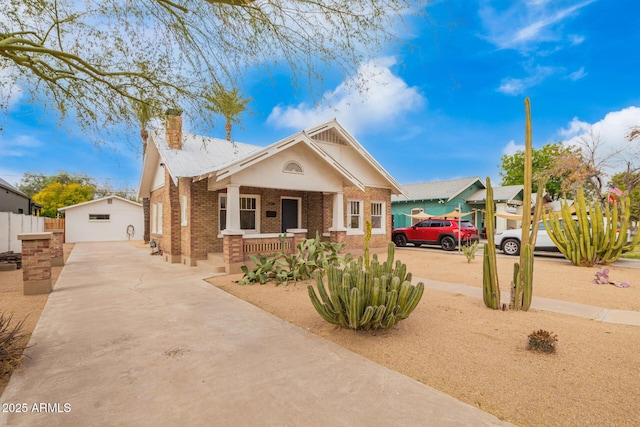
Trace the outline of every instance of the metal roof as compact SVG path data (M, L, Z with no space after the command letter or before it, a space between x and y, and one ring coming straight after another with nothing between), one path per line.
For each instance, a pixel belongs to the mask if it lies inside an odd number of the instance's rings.
M160 155L173 178L198 176L218 169L223 166L243 158L252 153L263 148L259 146L191 134L183 134L182 149L172 149L167 146L164 130L154 131L150 136L158 150Z
M523 185L512 185L508 186L493 187L493 195L494 201L504 201L515 200L519 193L523 191ZM468 198L467 197L467 202L484 202L486 199L486 189L482 189L473 194Z
M478 177L470 177L450 180L429 182L413 184L401 185L408 197L392 196L392 201L432 200L442 199L445 200L450 200L471 186L477 181L484 187L483 181Z

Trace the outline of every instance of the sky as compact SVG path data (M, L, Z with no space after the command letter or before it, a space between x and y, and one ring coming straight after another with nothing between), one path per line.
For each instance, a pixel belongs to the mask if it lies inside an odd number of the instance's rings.
M367 80L367 91L354 91L352 83L359 76L329 75L319 84L323 99L319 104L303 86L294 91L286 74L268 82L249 72L240 92L253 98L249 111L233 129L234 141L264 146L335 117L401 185L476 176L498 182L500 158L524 147L524 98L530 97L534 148L558 141L574 144L592 134L600 141L599 153L603 158L616 151L625 150L624 157L614 157L607 166L610 174L620 169L628 159L640 152L639 143L631 144L623 137L630 127L640 125L640 29L640 3L633 0L555 0L499 1L441 0L428 5L429 19L409 19L399 35L403 43L389 48L379 56L360 64L358 74ZM116 189L137 189L142 163L139 145L116 141L100 148L38 105L16 96L11 102L0 138L0 177L16 185L25 172L52 174L62 171L85 174ZM224 126L219 126L206 136L225 138ZM184 132L199 133L185 122Z

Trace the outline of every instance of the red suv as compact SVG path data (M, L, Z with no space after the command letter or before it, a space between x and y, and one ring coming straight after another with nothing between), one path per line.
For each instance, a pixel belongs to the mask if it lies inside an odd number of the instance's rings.
M431 218L420 222L410 227L394 229L392 233L392 239L396 246L402 247L409 243L413 243L416 247L425 244L435 244L439 245L445 250L450 251L456 249L458 242L458 235L460 232L460 240L462 244L469 245L479 240L478 230L470 221L460 220L461 230L458 226L459 220L453 219Z

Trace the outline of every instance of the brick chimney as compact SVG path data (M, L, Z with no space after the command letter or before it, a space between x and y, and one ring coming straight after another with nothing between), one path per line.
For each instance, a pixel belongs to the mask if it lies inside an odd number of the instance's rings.
M167 116L166 121L166 135L168 147L174 149L180 150L182 147L182 119L181 117L182 111L178 109L171 108L166 111Z

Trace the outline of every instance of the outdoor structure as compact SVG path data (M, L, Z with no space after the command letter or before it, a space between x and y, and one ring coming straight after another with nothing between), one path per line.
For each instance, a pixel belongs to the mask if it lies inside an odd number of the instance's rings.
M350 134L335 120L300 132L265 147L182 133L182 117L175 111L168 111L166 128L151 131L145 145L145 154L139 194L148 210L147 221L150 239L166 260L193 266L199 259L219 259L227 273L234 273L255 254L268 254L281 249L292 250L298 241L318 235L335 242L344 241L347 249L362 249L366 220L372 223L371 247L385 247L391 239L391 196L402 194L400 186ZM279 238L286 235L283 249Z
M41 211L42 206L34 202L24 193L0 177L0 212L11 212L16 214L33 215L39 215Z
M393 228L408 227L425 218L432 216L442 216L455 217L459 208L462 218L468 220L482 232L484 228L484 215L486 196L486 188L483 180L478 177L470 177L458 179L411 184L402 186L407 196L392 196ZM514 186L494 187L494 194L496 217L496 231L520 227L520 222L514 219L516 215L522 216L523 185Z
M57 209L65 214L65 240L69 243L79 242L100 241L142 240L144 231L143 210L142 205L118 196L109 196Z

